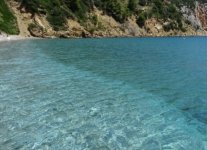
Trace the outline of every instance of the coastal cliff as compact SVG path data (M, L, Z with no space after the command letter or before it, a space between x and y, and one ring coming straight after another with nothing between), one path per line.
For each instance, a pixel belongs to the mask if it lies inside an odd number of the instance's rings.
M22 0L7 0L6 3L8 7L16 19L17 32L12 32L12 34L17 34L27 37L33 36L36 37L60 37L64 38L75 37L115 37L138 36L177 36L200 35L207 35L207 3L204 1L188 1L153 0L117 0L113 1L107 0L100 1L96 0L85 0L87 1L76 0L72 1L68 0L55 0L51 2L35 0L28 1ZM0 30L7 32L6 30L1 29L2 19L0 19ZM0 11L0 18L5 13ZM11 34L9 31L8 34Z

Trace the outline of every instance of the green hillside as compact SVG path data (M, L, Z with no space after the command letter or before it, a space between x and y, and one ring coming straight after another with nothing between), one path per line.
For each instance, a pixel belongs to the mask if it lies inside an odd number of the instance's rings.
M192 9L195 5L195 0L23 0L18 2L22 3L21 4L20 8L25 8L29 12L33 14L42 14L46 15L47 19L53 28L53 29L57 31L62 30L66 30L67 28L66 24L68 19L72 19L78 21L83 27L87 26L87 23L98 24L97 16L92 13L95 7L103 11L104 14L111 16L118 22L123 23L131 16L135 16L137 24L142 28L143 28L147 19L154 18L162 23L167 21L167 25L163 25L164 31L176 30L180 30L184 32L186 30L184 26L185 22L184 18L180 11L180 7L184 5ZM0 30L10 34L17 34L18 32L16 21L16 19L9 9L4 0L0 0Z
M17 22L16 24L16 19L9 9L4 0L0 0L0 31L7 32L5 33L12 34L18 34L19 30L18 32Z
M173 29L183 30L182 15L179 11L179 7L183 5L183 4L192 7L194 6L194 0L174 0L170 1L158 0L51 0L23 0L22 4L26 9L32 13L42 13L47 15L48 20L55 30L59 30L64 29L64 24L65 26L66 19L71 18L78 20L80 23L86 20L90 20L94 21L95 17L92 17L87 14L92 11L95 6L101 10L106 14L112 16L116 20L121 23L125 22L126 19L132 15L137 16L137 24L142 27L144 23L147 18L156 17L154 18L165 20L170 19L171 21L169 25L164 29L168 30ZM143 10L145 7L148 9Z

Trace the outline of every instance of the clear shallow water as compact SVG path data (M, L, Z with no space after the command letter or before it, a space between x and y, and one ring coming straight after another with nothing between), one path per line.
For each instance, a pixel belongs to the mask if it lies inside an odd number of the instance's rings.
M94 150L95 149L158 150L162 149L167 150L173 149L180 150L207 150L207 38L132 38L124 39L85 39L63 40L45 40L19 41L7 43L0 43L0 150L15 149L73 149L77 150L88 149Z

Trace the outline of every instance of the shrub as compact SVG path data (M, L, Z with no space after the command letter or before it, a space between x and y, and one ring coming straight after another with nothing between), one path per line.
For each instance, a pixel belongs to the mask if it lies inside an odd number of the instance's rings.
M136 21L140 28L141 27L142 28L145 24L146 18L146 14L144 13L140 13L137 19L137 21Z
M64 27L66 20L66 15L62 10L57 7L55 7L48 13L48 17L47 18L50 23L56 31L64 29Z
M129 0L128 5L129 10L133 12L136 11L137 6L138 4L138 0Z
M106 7L107 7L106 10L108 14L113 15L111 16L115 18L114 19L122 23L124 22L129 15L128 9L127 8L124 3L123 3L119 0L112 0L114 1L107 0Z
M161 0L154 0L153 2L153 6L152 10L154 15L158 18L162 18L164 14L164 9L163 4Z
M9 34L18 34L19 32L17 23L16 18L9 9L4 0L0 0L0 30L5 32Z
M147 4L148 0L139 0L139 4L142 6L148 5Z

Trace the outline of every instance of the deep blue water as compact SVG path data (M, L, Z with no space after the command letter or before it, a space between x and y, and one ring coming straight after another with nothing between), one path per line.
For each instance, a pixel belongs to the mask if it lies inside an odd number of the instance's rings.
M202 37L190 38L133 38L101 39L35 40L8 42L0 43L0 150L20 149L25 150L31 149L56 150L68 149L80 150L84 149L89 150L156 150L207 150L207 37Z

